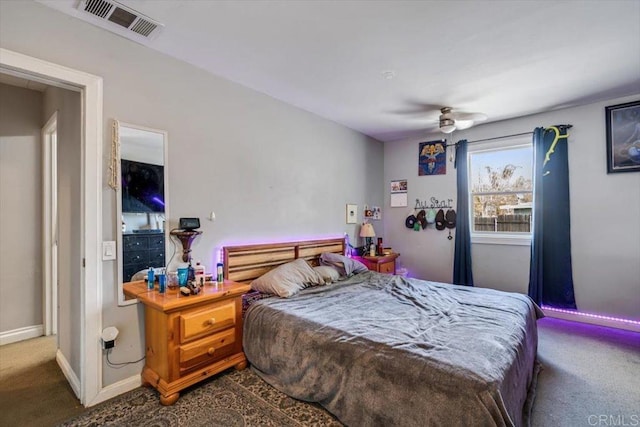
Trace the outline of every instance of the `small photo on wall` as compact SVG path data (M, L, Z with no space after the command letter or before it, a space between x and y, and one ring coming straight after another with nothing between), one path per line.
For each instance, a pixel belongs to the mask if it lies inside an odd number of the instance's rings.
M437 175L446 174L446 140L441 140L439 141L423 142L419 144L419 176Z
M377 206L372 206L371 210L372 212L372 219L375 220L380 220L382 219L381 208Z

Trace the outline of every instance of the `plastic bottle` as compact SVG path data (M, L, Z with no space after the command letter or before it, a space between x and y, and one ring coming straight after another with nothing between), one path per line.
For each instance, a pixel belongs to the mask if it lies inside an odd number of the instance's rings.
M154 271L153 267L149 267L148 269L147 276L147 281L148 289L154 289Z
M201 285L203 285L206 279L205 276L205 266L198 261L197 261L195 266L194 268L195 278L196 284Z
M222 284L224 280L223 275L223 264L224 263L220 262L218 263L217 264L217 279L218 283Z
M188 274L187 278L188 282L192 282L195 281L195 270L192 265L191 262L192 261L189 261L188 268Z

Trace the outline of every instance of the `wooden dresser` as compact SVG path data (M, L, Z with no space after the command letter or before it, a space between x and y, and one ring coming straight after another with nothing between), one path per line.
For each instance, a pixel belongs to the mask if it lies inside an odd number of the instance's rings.
M396 273L396 260L400 254L396 253L386 254L388 255L374 256L367 256L369 255L353 257L359 261L366 265L369 270L379 272L379 273L394 274Z
M123 287L126 296L137 299L145 306L145 346L146 362L142 374L143 384L153 386L160 394L160 402L164 405L171 405L177 401L181 390L228 368L244 369L247 363L242 348L242 295L250 290L251 286L226 280L223 285L205 285L199 295L183 296L176 290L167 289L167 293L161 294L156 290L148 290L144 281L125 283Z

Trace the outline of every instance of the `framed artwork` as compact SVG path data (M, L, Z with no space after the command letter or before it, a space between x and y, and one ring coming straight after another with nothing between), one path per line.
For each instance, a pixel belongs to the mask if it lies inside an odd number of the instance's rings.
M423 142L419 144L419 176L437 175L446 174L446 140L438 140L440 141Z
M346 207L346 223L349 224L354 224L358 222L358 217L357 210L358 208L356 204L347 204Z
M640 100L628 103L610 106L605 107L606 125L607 169L607 173L640 171Z

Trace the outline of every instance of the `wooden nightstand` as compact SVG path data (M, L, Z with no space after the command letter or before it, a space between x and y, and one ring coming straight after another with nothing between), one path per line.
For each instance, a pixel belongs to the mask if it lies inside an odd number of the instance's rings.
M199 295L183 296L175 289L168 289L164 295L155 290L147 290L145 281L126 283L123 287L126 296L137 298L145 307L145 348L146 360L142 375L143 383L155 387L160 394L160 402L164 405L171 405L177 401L181 390L233 366L239 370L244 369L247 364L242 348L242 295L250 290L250 286L226 280L217 286L206 284Z
M369 270L379 272L381 273L394 274L396 273L396 260L400 254L396 253L390 253L392 254L377 256L370 256L366 255L361 257L355 257L353 258L361 262L366 265Z

